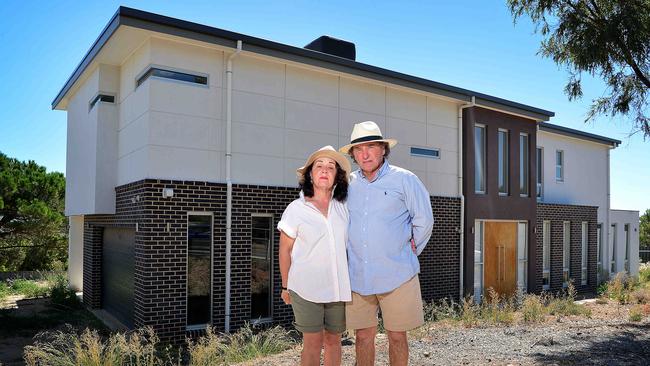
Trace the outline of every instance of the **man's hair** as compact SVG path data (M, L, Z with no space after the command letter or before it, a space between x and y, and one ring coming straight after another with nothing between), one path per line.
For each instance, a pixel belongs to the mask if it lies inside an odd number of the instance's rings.
M341 202L345 202L347 198L348 190L348 180L347 182L345 171L336 162L336 173L334 181L334 187L333 198ZM305 170L303 176L299 183L299 188L302 190L305 197L313 197L314 193L313 182L312 183L311 173L314 163L311 163Z
M383 156L385 160L386 159L387 159L390 153L390 147L388 142L382 142L384 141L380 142L383 143L385 151ZM354 157L354 153L353 153L355 146L353 146L348 150L348 154L352 159L354 162L358 164L355 159Z

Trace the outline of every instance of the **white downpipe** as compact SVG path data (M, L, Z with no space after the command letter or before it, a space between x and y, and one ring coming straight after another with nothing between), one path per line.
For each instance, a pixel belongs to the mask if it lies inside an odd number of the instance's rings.
M474 96L472 96L470 103L463 104L458 107L458 186L458 190L461 202L460 203L460 263L459 286L459 299L463 300L464 294L463 287L464 289L464 221L465 199L463 192L463 151L462 147L463 129L463 119L462 115L463 109L475 106L476 105Z
M602 246L606 248L607 260L604 264L601 260L601 266L607 268L607 272L603 271L604 276L606 274L602 280L608 280L610 276L611 266L611 262L614 258L609 258L609 253L612 253L612 256L615 256L615 250L610 249L609 246L613 244L613 240L609 236L614 234L610 232L611 226L611 217L610 212L611 205L610 201L611 197L610 186L610 156L611 148L607 148L607 201L606 222L605 227L602 234L606 238L607 244ZM604 253L601 253L601 258L605 259ZM602 251L605 248L601 248Z
M226 333L230 333L231 301L231 246L232 224L232 183L231 179L232 135L232 60L242 51L242 41L238 39L236 51L229 56L227 60L227 68L226 72L227 82L226 126L226 176L227 190L226 213L226 242L225 295L225 323L224 327Z

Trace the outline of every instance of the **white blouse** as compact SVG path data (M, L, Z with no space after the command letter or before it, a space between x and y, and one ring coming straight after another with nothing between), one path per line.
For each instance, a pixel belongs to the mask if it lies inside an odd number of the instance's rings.
M351 301L351 293L346 251L348 224L348 211L346 205L332 198L328 210L328 217L324 216L312 203L306 202L302 191L299 199L295 200L287 206L277 227L287 235L295 240L291 253L291 265L289 270L287 288L293 291L303 298L312 302L321 303L344 301Z

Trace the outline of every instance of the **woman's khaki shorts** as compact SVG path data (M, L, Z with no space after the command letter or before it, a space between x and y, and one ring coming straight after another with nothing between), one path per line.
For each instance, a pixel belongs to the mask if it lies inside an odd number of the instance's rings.
M342 333L346 330L345 307L345 302L317 303L309 301L304 299L294 292L289 290L295 321L294 325L297 330L303 333L314 333L322 331L324 329L331 333Z
M424 324L423 304L422 301L418 276L416 275L393 291L382 294L364 296L352 291L352 301L346 304L346 319L348 329L363 329L377 326L378 322L378 311L380 308L385 329L392 331L407 331L418 327Z

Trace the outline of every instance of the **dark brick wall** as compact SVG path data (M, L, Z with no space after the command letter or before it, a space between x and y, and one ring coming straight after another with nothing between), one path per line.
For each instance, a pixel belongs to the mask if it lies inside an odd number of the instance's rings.
M459 299L460 249L460 198L431 197L432 208L435 221L431 238L424 250L419 257L421 268L420 279L422 295L424 301L439 300L443 298L454 299Z
M597 285L597 206L586 206L538 203L537 207L536 238L537 255L532 263L535 276L529 280L529 292L542 292L543 250L543 221L551 221L550 266L550 292L562 290L563 250L563 221L570 221L570 267L569 274L578 292L595 292ZM581 285L582 237L582 225L584 221L588 222L587 273L587 285Z
M135 235L134 282L134 323L136 327L147 325L153 326L163 341L180 342L185 338L186 306L187 212L210 212L214 214L213 234L213 325L220 331L224 330L225 304L225 238L226 184L148 179L116 188L116 215L85 215L84 250L84 301L91 308L101 308L101 263L102 233L105 226L137 228ZM286 206L298 196L298 189L251 185L234 185L233 190L231 293L231 330L235 330L250 319L251 255L251 218L254 213L272 215L275 228ZM431 240L420 257L423 299L457 298L459 282L459 198L432 197L431 202L436 221ZM284 304L280 298L281 281L278 257L279 233L274 229L273 268L273 319L276 324L289 325L293 319L291 307ZM162 198L162 188L174 188L174 197Z

